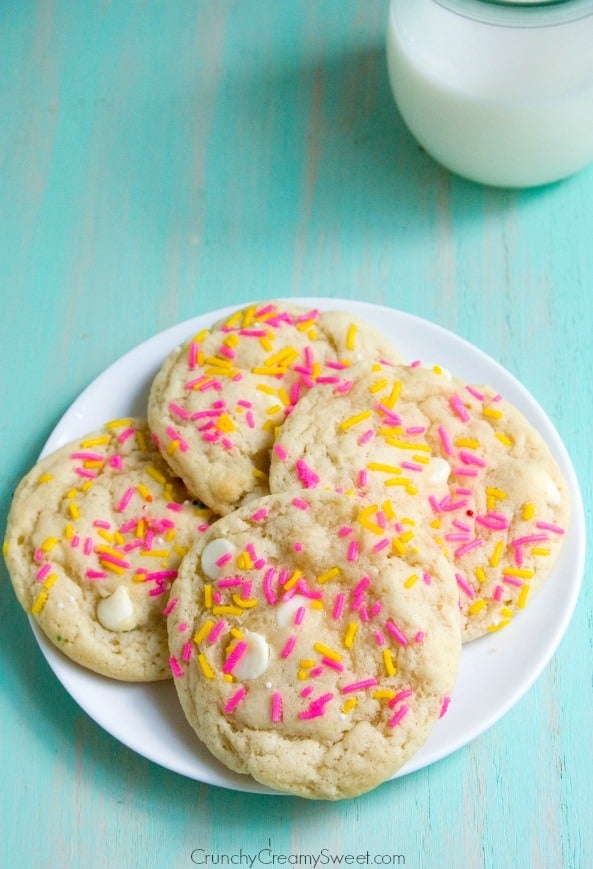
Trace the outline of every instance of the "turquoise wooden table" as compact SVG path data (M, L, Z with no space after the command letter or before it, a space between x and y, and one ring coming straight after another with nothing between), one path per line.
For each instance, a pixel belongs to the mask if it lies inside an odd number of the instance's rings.
M419 315L477 344L522 381L553 420L573 460L591 519L593 395L590 343L593 320L593 168L557 184L524 192L487 189L452 176L431 161L406 131L390 96L385 64L384 37L387 9L385 0L109 0L5 0L0 10L0 261L1 504L2 534L13 487L35 460L55 424L83 388L120 355L169 326L223 305L282 296L317 296L360 299ZM519 703L483 735L445 759L354 800L327 804L233 791L190 780L150 762L106 733L71 700L42 657L2 565L0 569L0 770L0 865L7 867L156 867L209 865L275 865L373 865L420 867L588 867L593 859L593 817L591 807L593 703L592 594L589 568L573 618L557 653Z

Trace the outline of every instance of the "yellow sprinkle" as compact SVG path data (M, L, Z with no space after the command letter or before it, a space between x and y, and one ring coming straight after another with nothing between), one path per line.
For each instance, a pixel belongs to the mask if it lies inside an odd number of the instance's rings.
M482 584L487 581L487 577L483 568L479 566L474 569L474 574L479 583Z
M187 546L175 545L172 547L175 554L176 554L182 558L188 553L189 549Z
M37 482L41 484L49 482L53 479L53 475L49 473L45 473L45 474L40 475L37 481Z
M236 427L235 423L232 419L228 414L223 412L218 418L216 425L217 429L225 433L229 433L235 431Z
M196 343L202 343L204 340L210 333L209 329L204 328L194 336L193 341Z
M253 472L253 476L257 478L265 478L267 481L267 475L260 469L254 468Z
M123 427L128 428L132 423L132 418L119 418L110 421L105 424L105 428L110 429L120 428ZM87 445L85 442L85 446Z
M461 448L478 449L480 445L480 441L476 439L470 438L461 437L454 440L455 446Z
M489 560L490 567L498 567L499 563L504 550L504 541L498 541L495 546Z
M401 519L401 523L408 526L413 527L417 526L416 525L416 521L409 517L404 517Z
M90 460L91 459L83 461L82 466L86 469L98 468L103 466L104 462L103 460L96 459Z
M252 369L252 373L256 375L264 375L273 376L282 375L286 373L286 367L282 366L267 367L261 366L257 366Z
M501 608L500 613L506 618L512 618L514 614L513 610L510 607L506 606Z
M164 539L168 542L170 542L175 538L176 534L176 533L174 528L168 528L164 535Z
M75 498L78 494L78 490L75 488L73 488L66 493L66 498L71 499Z
M525 579L529 579L533 578L534 574L533 570L526 568L509 567L505 567L503 570L504 575Z
M438 529L441 527L441 520L437 518L431 520L430 525L431 528Z
M232 683L234 680L234 676L230 673L227 673L222 675L225 682Z
M47 591L40 591L32 605L31 612L34 616L35 615L39 614L43 608L48 598Z
M501 432L496 432L495 437L505 446L510 447L513 445L513 441L511 437Z
M395 512L392 504L390 500L387 500L383 502L382 508L385 515L387 519L391 521L395 519Z
M178 439L174 439L172 440L171 440L167 448L167 454L172 455L179 449L180 443Z
M43 584L43 587L49 589L54 585L55 585L58 580L58 573L51 573L47 578Z
M355 348L356 340L357 328L355 324L350 324L347 332L346 341L346 347L348 351L353 351Z
M385 699L389 700L396 696L396 691L392 689L375 689L372 693L372 698L379 700Z
M51 536L45 539L40 548L44 552L50 552L55 546L58 542L58 538Z
M530 588L528 584L524 584L521 588L517 601L517 607L521 609L525 606Z
M147 571L141 569L134 573L132 578L134 582L138 582L137 583L146 581L147 575Z
M313 646L314 650L320 654L331 659L332 660L338 662L342 660L342 655L338 652L330 648L324 644L319 642L315 642Z
M372 471L379 471L384 474L401 474L402 470L396 465L387 465L381 462L369 462L367 466L367 470Z
M91 489L93 485L93 481L91 480L87 480L82 484L80 488L82 492L86 492L90 490Z
M483 416L494 419L500 419L503 415L502 411L493 407L485 407L482 412Z
M212 607L212 611L214 615L242 615L242 610L238 607L231 605L217 605Z
M381 535L384 533L385 529L378 524L372 521L370 517L377 512L378 508L377 505L369 505L361 510L358 516L358 522L366 529L376 534Z
M80 509L77 503L71 500L68 506L68 511L72 519L76 519L80 518Z
M548 548L534 547L530 550L530 554L534 556L548 556L551 554L551 550Z
M316 663L315 660L311 659L301 659L300 663L299 661L299 666L304 669L310 669L314 667Z
M313 318L308 320L296 324L297 330L302 331L307 331L310 327L315 325L315 319Z
M390 384L386 378L383 378L376 381L369 387L369 391L374 394L380 391L388 386Z
M318 599L313 599L310 604L310 608L318 610L322 610L324 608L323 601Z
M416 583L418 579L418 575L417 574L413 574L405 580L404 585L407 588L411 588Z
M386 648L382 653L385 670L388 676L394 676L397 671L396 667L393 661L392 654L390 649Z
M347 648L352 648L353 644L354 644L358 628L358 624L355 622L350 622L348 626L344 640L344 646Z
M150 466L145 469L149 475L153 479L157 482L163 485L166 483L166 479L164 475L157 469L151 466Z
M285 407L289 406L291 402L289 396L284 388L280 387L277 391L278 396L280 400Z
M253 562L249 552L245 550L237 556L237 567L241 570L247 571L253 569Z
M69 523L65 526L64 531L64 536L67 540L71 540L74 536L74 531L73 526Z
M367 419L372 416L372 411L368 410L354 415L345 420L340 423L339 428L341 431L345 431L354 426Z
M409 450L415 450L425 452L429 452L432 450L428 444L407 442L394 438L388 438L389 444L400 449Z
M479 599L472 602L468 607L468 611L471 615L475 615L485 608L487 604L484 599Z
M534 518L535 512L535 504L529 502L524 505L522 516L523 520L528 521Z
M135 435L136 441L138 446L141 451L147 451L147 444L144 432L140 430L136 430Z
M241 598L239 594L233 594L232 598L235 604L242 609L249 609L253 608L258 605L258 601L256 598L250 599L245 599Z
M137 490L142 497L147 501L153 501L153 496L149 489L142 483L137 486Z
M443 540L439 536L435 536L434 540L439 546L447 559L451 561L450 553L446 545Z
M352 697L345 701L341 708L341 711L346 714L353 710L357 706L358 702L358 698Z
M416 455L415 453L412 457L412 460L418 463L428 465L430 462L430 458L429 456L421 455Z
M510 619L505 619L495 625L490 625L487 630L490 632L495 632L502 629L507 626L510 622Z
M99 528L97 531L98 536L110 543L113 542L113 534L103 528Z
M80 444L82 448L86 448L108 444L110 442L110 438L108 435L104 435L93 438L88 438L84 440Z
M230 633L234 638L239 639L237 640L243 639L244 634L243 633L240 629L236 628L231 628Z
M225 346L232 348L236 347L240 340L239 336L235 334L230 334L225 338L224 342L223 342Z
M114 564L108 561L104 561L103 559L99 558L100 563L103 568L115 574L122 575L126 572L126 568L120 565Z
M214 626L214 622L208 618L204 623L199 630L193 637L193 642L197 645L203 641L208 635Z
M3 556L5 557L8 555L9 551L9 545L7 540L4 540L2 548Z
M209 679L213 679L215 674L214 675L214 671L207 660L204 654L200 653L197 657L204 675Z
M204 584L204 607L209 610L212 606L212 588L211 584Z
M268 333L266 336L262 336L259 340L259 342L263 349L267 352L271 351L273 347L273 334Z
M321 584L327 582L341 574L341 569L338 567L333 567L316 577L316 581Z
M160 549L158 550L141 550L140 553L141 556L151 558L168 558L169 554L169 551L165 549Z
M439 374L439 375L443 373L443 368L440 366L436 364L432 366L432 370L434 374Z
M266 410L266 414L270 416L274 416L282 411L282 405L278 404L277 404L270 407Z
M293 588L297 583L302 576L302 571L295 569L293 573L283 585L283 590L287 591Z
M277 395L277 390L274 388L266 384L258 384L256 389L266 394L273 395Z
M402 385L401 381L396 381L393 385L390 395L383 400L383 404L390 409L393 409L399 398L401 391Z
M297 672L297 676L299 680L303 681L307 679L308 678L308 674L307 670L303 669L299 669Z

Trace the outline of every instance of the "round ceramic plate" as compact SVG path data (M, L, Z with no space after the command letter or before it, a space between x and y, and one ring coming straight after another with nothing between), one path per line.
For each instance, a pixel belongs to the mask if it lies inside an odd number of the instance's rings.
M560 643L576 604L584 568L585 526L582 499L573 467L557 431L536 401L512 375L481 351L455 335L425 320L385 307L342 299L302 298L292 300L306 306L351 311L389 336L405 362L437 363L470 382L490 384L516 405L547 441L566 478L571 492L573 516L566 543L548 581L530 604L508 627L464 646L459 675L447 715L438 722L424 747L399 771L398 776L415 771L452 753L485 731L521 698L544 668ZM215 760L197 740L182 714L172 682L149 684L120 683L94 674L71 662L49 643L33 622L35 634L48 663L64 687L92 719L126 746L164 767L198 781L248 792L274 793L248 777L232 773ZM146 403L151 381L170 349L240 306L234 306L205 314L163 331L120 358L86 388L62 418L43 449L43 455L101 426L106 420L129 415L146 416Z

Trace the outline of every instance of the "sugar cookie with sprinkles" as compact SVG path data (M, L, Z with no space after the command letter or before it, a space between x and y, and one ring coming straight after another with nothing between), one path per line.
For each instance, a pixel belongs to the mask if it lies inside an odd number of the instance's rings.
M124 681L152 681L170 677L165 614L169 586L176 577L180 561L198 536L208 528L212 512L193 503L183 483L175 478L152 443L145 419L115 420L40 460L19 483L11 504L4 547L5 558L17 598L53 644L72 660L98 673Z
M520 411L489 387L475 387L439 369L414 365L372 370L371 375L350 370L353 389L338 394L329 386L312 389L281 429L273 449L270 479L271 491L313 486L351 487L375 499L393 486L421 503L416 515L426 517L433 537L455 569L464 623L465 642L507 626L547 578L563 543L570 514L568 489L558 466L544 440ZM429 490L442 470L441 482L448 481L445 493Z
M339 383L344 370L353 363L366 358L397 362L399 357L388 341L370 325L342 311L323 312L281 302L264 302L239 309L226 319L192 337L168 356L153 382L149 398L148 419L154 437L165 459L195 495L220 515L227 514L245 501L269 493L268 478L269 456L275 430L292 411L302 396L317 382Z
M445 713L456 680L461 644L457 588L450 564L428 535L395 521L389 502L373 508L352 497L330 492L295 492L261 498L216 521L185 558L170 594L168 623L172 673L184 713L200 740L230 769L248 775L276 790L307 798L332 800L356 796L390 778L423 745L436 722Z

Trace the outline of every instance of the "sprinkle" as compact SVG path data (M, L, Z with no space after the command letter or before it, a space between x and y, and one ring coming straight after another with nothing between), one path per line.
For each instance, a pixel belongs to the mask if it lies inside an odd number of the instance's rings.
M465 407L461 398L457 395L452 395L449 400L449 403L452 409L462 422L469 422L470 416Z
M358 541L354 540L349 543L347 554L347 558L349 562L353 562L357 561L359 553L359 546Z
M296 643L297 639L295 635L291 635L286 642L283 648L280 653L280 658L288 658L293 650Z
M120 501L115 508L115 512L122 512L125 510L134 494L134 489L130 486L125 492Z
M353 529L349 526L342 526L339 530L338 534L340 537L344 537L349 536L352 532Z
M356 682L347 684L340 689L342 694L366 690L369 688L374 687L378 684L378 680L373 677L365 679Z
M521 609L525 606L527 598L529 591L529 584L523 584L517 600L517 607Z
M338 593L336 596L332 613L332 617L337 621L341 616L343 609L345 597L343 593Z
M177 660L173 655L169 659L169 663L171 671L174 677L178 678L183 676L183 671L179 664Z
M372 410L368 410L352 416L347 419L342 421L339 425L339 429L342 431L346 431L350 428L362 422L372 416Z
M536 523L536 527L541 530L546 530L556 534L560 535L564 534L564 529L557 525L546 522L541 521Z
M247 691L242 685L231 697L224 706L223 710L225 714L230 714L238 705L243 699L246 695Z
M163 610L163 615L166 617L174 610L178 603L178 599L173 597L168 603Z
M38 615L44 607L48 597L47 591L41 590L33 602L31 609L31 615Z
M354 697L350 697L341 707L341 711L346 714L353 710L358 704L358 698Z
M482 538L478 537L464 545L457 548L453 553L455 558L460 558L468 552L482 545L484 542Z
M451 699L451 697L447 695L443 699L440 711L439 718L442 718L446 713L449 707Z
M382 653L383 661L386 672L388 676L394 676L397 671L393 659L392 654L390 649L384 648Z
M471 603L468 608L469 615L476 615L484 609L487 605L485 599L478 599Z
M418 575L417 574L413 574L405 580L404 585L407 588L411 588L416 583L418 579Z
M296 470L300 481L304 484L305 488L314 488L319 484L320 480L319 476L309 467L303 459L299 459L296 463Z
M279 692L275 691L272 695L271 706L271 715L273 723L278 723L282 721L283 715L283 703L282 696Z
M353 646L356 636L358 628L358 624L353 621L349 623L344 640L344 645L346 648L350 648Z
M388 620L385 624L386 629L397 641L401 646L405 646L408 644L408 640L402 632L392 620Z
M501 601L504 590L503 586L499 585L497 585L494 590L493 595L493 599L498 602L500 602Z
M296 497L291 500L292 505L296 507L297 509L306 510L308 509L309 505L307 502L299 498Z
M329 658L334 661L338 662L342 660L342 655L324 644L319 642L315 642L313 647L318 653L325 657Z
M394 727L398 725L402 720L405 716L409 710L409 706L407 704L403 704L392 717L388 722L390 727Z
M475 596L472 588L460 573L456 573L455 576L458 585L469 598L473 598Z
M236 665L247 650L247 643L244 641L239 641L234 647L225 662L222 669L223 673L227 674L231 673Z

